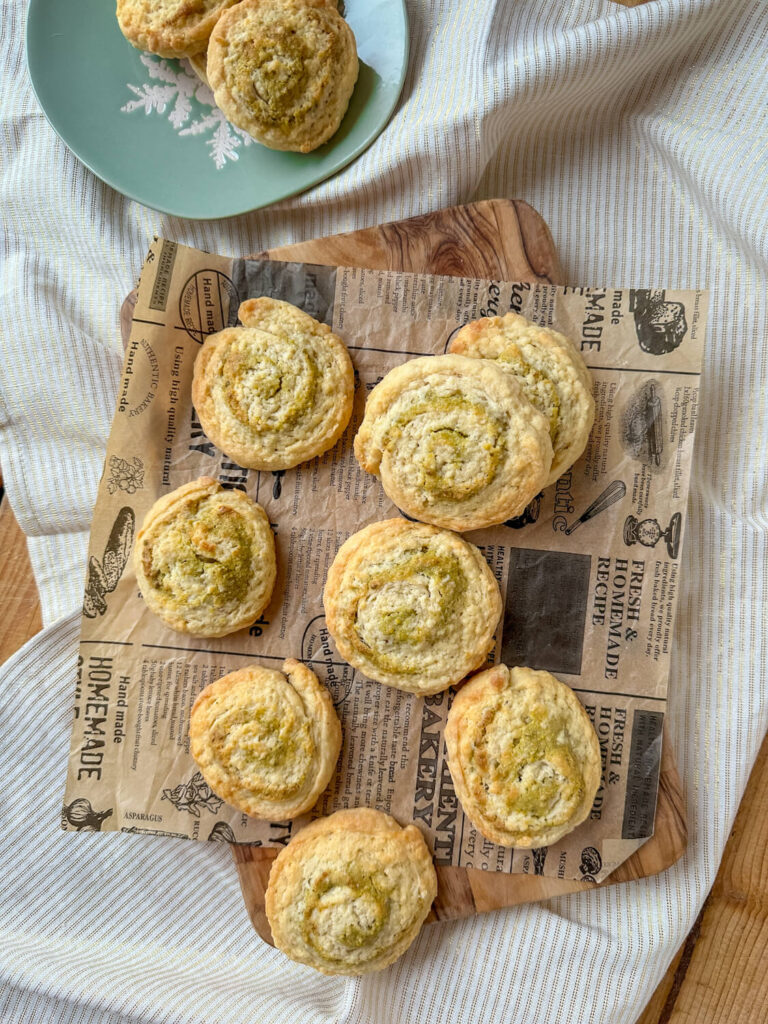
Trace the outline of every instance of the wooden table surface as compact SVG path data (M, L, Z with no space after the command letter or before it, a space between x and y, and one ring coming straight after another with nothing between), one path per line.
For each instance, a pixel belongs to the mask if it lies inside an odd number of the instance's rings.
M738 814L716 881L698 918L659 987L650 997L648 1005L636 1024L764 1024L768 1019L768 739L763 745ZM0 645L0 665L41 628L39 602L28 559L25 540L8 503L0 489L0 559L4 584L0 593L0 620L3 624Z

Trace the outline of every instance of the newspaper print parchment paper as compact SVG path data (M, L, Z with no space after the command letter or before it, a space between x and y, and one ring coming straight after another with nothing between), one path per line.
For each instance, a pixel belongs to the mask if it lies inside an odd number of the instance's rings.
M225 804L204 782L189 754L188 717L195 695L213 679L253 661L278 666L288 656L307 662L331 691L345 734L337 772L314 813L360 805L374 806L421 827L438 863L599 881L653 834L663 721L698 395L698 378L707 307L705 292L563 288L219 257L156 239L145 261L91 534L70 757L63 815L63 827L282 846L310 817L287 823L256 822ZM512 310L566 333L580 347L593 376L597 419L584 457L511 522L466 536L481 547L506 600L491 660L549 670L575 689L597 729L603 757L603 779L588 821L555 846L537 851L511 851L487 841L470 825L459 806L446 765L442 731L453 690L423 700L366 679L340 659L325 625L321 596L328 566L345 538L368 523L398 514L376 480L358 468L351 447L368 392L390 368L414 356L443 353L454 331L469 320ZM204 435L190 402L193 362L206 335L237 322L238 302L263 293L285 299L330 325L348 344L357 374L354 417L342 439L327 454L286 473L250 472L227 460ZM279 571L273 601L257 623L229 637L208 641L173 633L144 608L130 563L133 537L157 497L203 474L245 491L265 507L275 532Z

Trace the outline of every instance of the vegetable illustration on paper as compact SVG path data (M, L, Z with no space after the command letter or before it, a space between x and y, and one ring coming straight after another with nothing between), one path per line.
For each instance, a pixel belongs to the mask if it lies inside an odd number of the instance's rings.
M179 137L210 135L206 142L210 156L219 171L229 161L238 161L240 147L253 144L251 137L229 123L216 105L210 88L194 75L187 72L175 61L160 58L145 53L139 58L147 71L149 80L138 85L127 83L127 88L136 96L120 108L123 113L130 114L142 110L147 117L153 114L164 115L168 109L167 120ZM192 120L194 112L200 115Z
M187 782L178 784L174 789L163 789L162 799L170 801L177 810L187 812L198 818L200 817L200 809L203 808L217 814L224 801L213 793L200 772L196 772Z
M114 813L112 808L102 811L95 811L87 798L77 798L68 805L64 804L62 811L62 826L66 829L68 825L72 830L97 832L101 830L102 822Z
M579 868L582 875L582 880L594 882L602 867L602 859L598 850L591 846L587 846L582 851Z
M110 494L114 494L118 489L128 494L133 494L144 486L144 463L139 457L134 456L131 462L114 454L109 461L109 477L107 485Z
M83 604L83 614L89 618L94 618L98 615L104 615L108 608L105 596L115 590L126 566L133 542L135 526L135 515L133 509L127 506L120 509L115 520L101 559L92 554L89 561Z
M540 847L542 848L533 849L532 852L534 871L535 875L539 876L544 874L544 866L549 847Z
M237 842L233 831L230 825L224 821L217 821L212 828L208 836L208 841L226 844L233 844ZM248 845L261 845L261 841Z

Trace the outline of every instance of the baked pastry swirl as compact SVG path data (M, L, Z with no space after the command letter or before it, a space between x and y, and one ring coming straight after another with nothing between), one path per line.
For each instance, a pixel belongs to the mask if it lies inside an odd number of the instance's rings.
M582 455L594 421L595 408L590 374L580 354L567 337L552 329L540 327L517 313L509 313L504 316L483 318L468 324L455 335L449 347L450 353L491 360L518 379L526 396L538 410L544 414L549 424L554 456L547 484L553 483Z
M230 804L252 816L273 821L286 821L312 808L331 779L341 747L342 731L328 690L320 684L315 673L299 662L288 658L282 665L282 672L254 665L232 672L205 687L193 705L190 721L191 753L212 790Z
M450 709L444 734L450 771L461 806L475 827L487 838L505 847L535 848L551 845L587 818L601 779L601 755L597 736L585 710L572 690L548 672L499 665L475 675L458 693Z
M147 607L173 629L196 636L217 637L232 633L257 619L270 600L276 576L274 537L267 517L262 507L238 490L225 490L214 479L203 477L181 487L159 499L148 512L136 539L133 561L139 587Z
M391 370L369 395L362 424L355 439L355 453L363 469L380 477L387 496L413 518L449 529L465 531L500 523L519 514L545 484L553 458L548 423L526 398L518 382L492 362L455 355L415 358Z
M402 518L375 523L354 534L341 546L328 572L323 598L327 625L342 658L374 680L416 694L432 694L448 688L483 663L494 642L494 632L503 607L498 585L480 550L456 534Z
M243 0L219 19L211 36L208 51L207 74L217 104L231 122L269 148L307 153L322 145L337 131L349 104L358 74L358 61L354 33L329 0Z
M243 301L238 314L243 326L227 328L207 338L197 356L193 373L192 400L206 435L230 458L243 467L272 471L291 468L326 451L335 444L349 422L353 406L354 370L345 345L328 327L287 302L264 297Z
M391 816L371 808L344 810L316 820L299 832L279 854L272 866L265 898L265 907L275 945L290 958L330 975L357 975L383 969L400 957L415 939L437 893L437 877L427 845L415 824L402 828Z
M212 30L222 12L238 0L117 0L117 19L124 36L137 48L170 58L190 56L205 50Z
M210 87L207 76L207 49L199 53L192 55L188 58L188 62L193 71L204 84Z

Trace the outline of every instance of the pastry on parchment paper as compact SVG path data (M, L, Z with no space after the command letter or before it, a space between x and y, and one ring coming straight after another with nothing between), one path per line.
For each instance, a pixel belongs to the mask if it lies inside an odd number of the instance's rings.
M286 821L312 808L331 779L341 747L341 727L329 693L309 668L290 658L282 664L282 671L253 665L232 672L205 687L193 705L190 722L191 753L212 790L231 805L252 816L272 821Z
M223 11L234 4L237 0L117 0L117 19L124 36L137 48L168 58L188 57L205 50L212 30Z
M539 326L518 314L510 312L504 316L486 317L465 325L452 339L448 351L460 355L491 360L515 377L521 385L526 396L548 420L554 452L554 456L547 484L554 483L583 453L594 419L595 412L591 376L581 355L569 339L557 331Z
M232 123L269 148L307 153L325 143L338 129L349 104L358 74L358 61L354 33L329 0L243 0L219 19L212 33L208 49L207 76L219 108Z
M274 536L264 509L239 490L226 490L214 479L202 477L171 492L158 500L147 513L134 546L134 564L138 585L147 607L174 630L196 636L219 637L232 633L254 622L270 602L276 576Z
M463 679L470 672L482 665L494 643L494 633L503 607L498 585L480 550L455 533L403 519L394 519L372 524L351 536L340 548L328 572L323 598L327 625L342 658L371 678L399 689L423 695L436 693Z
M241 303L238 316L244 326L228 328L207 337L195 361L191 398L206 434L227 456L241 466L272 471L290 468L321 454L334 445L347 426L352 412L354 389L354 370L345 345L328 327L287 302L261 296Z
M344 810L316 820L296 834L273 862L265 897L265 908L276 947L295 960L330 975L357 975L383 969L400 957L415 939L437 893L437 878L430 853L418 828L412 824L402 828L391 816L371 808Z
M488 839L507 847L538 848L553 844L585 820L590 812L601 778L601 759L598 738L588 716L574 692L548 672L498 665L474 675L457 694L450 709L444 734L450 771L461 806L475 827Z
M501 523L520 514L549 478L553 454L548 421L527 399L519 383L492 361L449 355L415 358L391 370L371 392L354 445L357 458L364 470L379 476L386 494L405 513L421 521L454 530L467 531Z

